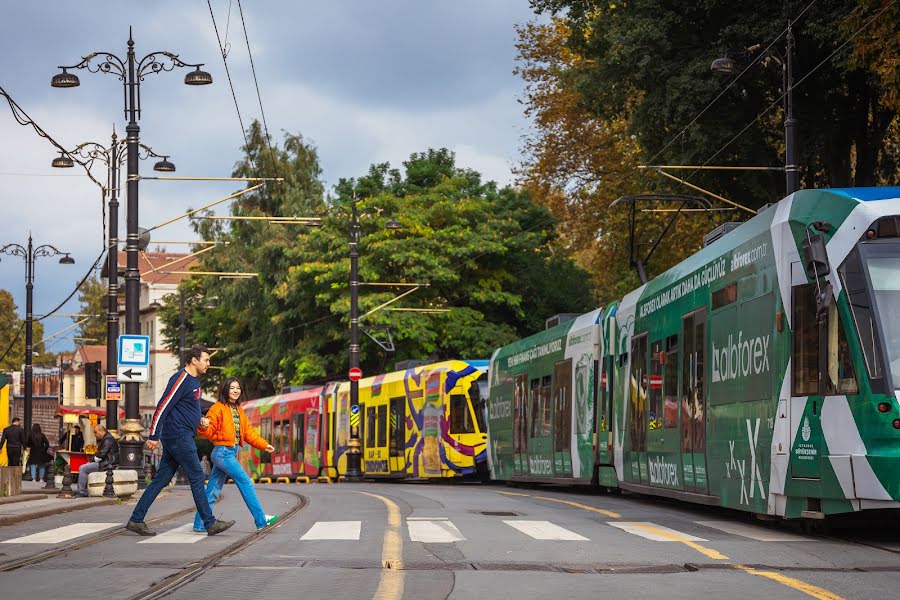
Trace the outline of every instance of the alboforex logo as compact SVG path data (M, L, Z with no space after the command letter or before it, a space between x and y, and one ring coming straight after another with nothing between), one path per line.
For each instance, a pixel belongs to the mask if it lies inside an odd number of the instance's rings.
M718 348L714 340L712 344L713 360L712 379L713 383L732 380L750 375L756 375L769 371L768 350L770 337L769 335L743 339L743 332L739 332L735 343L733 334L729 334L726 345Z

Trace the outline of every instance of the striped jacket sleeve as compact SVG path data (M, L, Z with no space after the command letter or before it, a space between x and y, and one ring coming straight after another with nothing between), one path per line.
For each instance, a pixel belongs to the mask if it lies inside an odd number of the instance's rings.
M186 371L182 370L171 379L158 403L150 424L149 433L149 439L154 441L159 439L160 434L162 427L180 389L186 379L187 375Z

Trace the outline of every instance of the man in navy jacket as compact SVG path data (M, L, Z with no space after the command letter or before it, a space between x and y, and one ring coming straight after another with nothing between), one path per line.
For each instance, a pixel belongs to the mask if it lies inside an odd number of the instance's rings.
M171 377L159 402L150 424L147 448L152 451L162 442L163 453L157 474L143 493L125 528L145 537L155 535L143 521L148 510L161 490L168 485L180 465L189 480L195 504L200 514L208 535L215 535L229 529L236 522L216 520L207 501L204 484L204 474L196 451L195 436L202 417L200 409L201 385L197 377L209 370L210 358L207 349L201 346L192 346L184 355L184 367Z

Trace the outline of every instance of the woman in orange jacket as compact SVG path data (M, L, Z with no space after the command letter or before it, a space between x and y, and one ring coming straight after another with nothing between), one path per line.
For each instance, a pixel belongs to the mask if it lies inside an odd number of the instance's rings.
M237 459L237 453L241 443L247 443L260 450L271 452L275 449L254 430L240 404L242 397L242 389L239 381L235 378L229 378L221 386L217 403L210 408L206 416L202 418L198 432L201 436L212 441L215 447L211 454L213 466L206 489L207 498L211 508L219 495L227 477L231 478L236 485L253 517L257 529L261 530L277 521L277 517L267 517L262 508L255 492L253 482ZM194 532L205 532L199 513L195 515Z

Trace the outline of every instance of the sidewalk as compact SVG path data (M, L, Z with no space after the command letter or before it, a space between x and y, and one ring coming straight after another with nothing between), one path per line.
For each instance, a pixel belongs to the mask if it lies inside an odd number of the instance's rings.
M22 481L22 494L16 496L0 498L0 526L10 525L37 518L116 503L116 498L74 498L68 499L58 498L59 488L47 490L43 490L44 482Z

